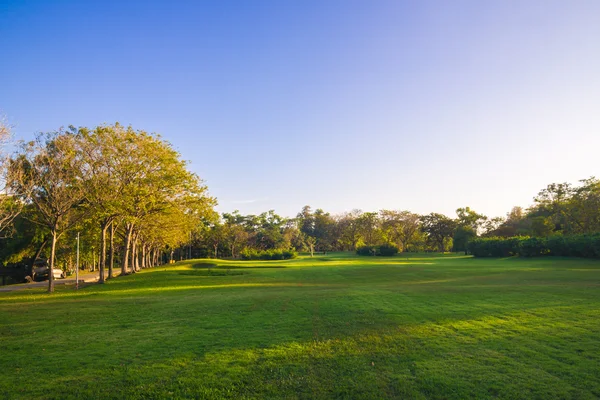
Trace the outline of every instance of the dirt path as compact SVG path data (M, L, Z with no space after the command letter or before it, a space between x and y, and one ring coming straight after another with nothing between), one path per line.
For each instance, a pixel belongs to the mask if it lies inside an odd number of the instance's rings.
M0 292L9 292L27 289L38 288L43 288L48 286L48 281L40 281L42 282L37 282L0 286ZM79 283L88 283L97 282L99 278L99 272L80 272L79 277ZM74 276L64 279L55 279L55 285L60 285L75 284L76 280ZM118 272L114 275L117 276Z

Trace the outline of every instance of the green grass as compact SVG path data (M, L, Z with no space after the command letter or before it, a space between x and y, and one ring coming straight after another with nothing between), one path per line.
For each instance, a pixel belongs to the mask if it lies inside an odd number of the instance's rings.
M0 398L140 398L306 398L416 398L489 398L590 399L600 397L600 261L550 258L528 259L478 259L456 256L424 255L388 258L358 258L346 253L284 261L195 261L157 268L82 289L61 288L53 295L44 294L42 289L0 294Z

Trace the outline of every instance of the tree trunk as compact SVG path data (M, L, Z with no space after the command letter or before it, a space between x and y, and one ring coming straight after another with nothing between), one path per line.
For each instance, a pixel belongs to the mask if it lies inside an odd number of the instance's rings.
M106 235L109 221L105 220L101 223L100 253L99 260L99 278L98 283L104 283L105 281L106 254Z
M48 293L53 293L54 291L54 279L53 272L55 259L55 255L57 238L57 234L56 229L52 229L51 233L52 235L51 253L50 262L48 268L49 268L48 283Z
M131 272L136 274L137 270L136 262L137 250L137 245L136 247L137 242L135 238L135 234L134 233L131 237Z
M125 275L128 273L129 261L131 246L131 239L133 231L133 224L128 223L126 226L126 234L124 242L124 251L122 263L122 268L121 275Z
M109 258L108 275L108 279L112 279L113 278L114 258L115 251L114 250L114 237L115 229L114 222L111 222L110 227L110 249Z
M214 245L214 254L215 260L218 256L218 244Z

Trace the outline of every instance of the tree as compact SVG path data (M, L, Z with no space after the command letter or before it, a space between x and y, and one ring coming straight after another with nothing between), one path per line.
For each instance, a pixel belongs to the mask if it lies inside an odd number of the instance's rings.
M485 223L488 219L485 215L477 213L469 207L456 209L456 212L458 217L456 221L456 226L453 238L453 251L466 251L468 242L478 236L479 232L483 227Z
M402 251L406 251L410 242L414 239L415 235L419 228L420 224L420 216L408 211L384 210L380 210L381 226L389 242L394 244Z
M360 215L356 218L354 222L357 228L360 239L363 244L368 245L375 245L380 244L384 241L383 237L383 233L380 228L380 222L379 218L378 213L374 212L365 212Z
M54 292L54 280L52 271L55 265L56 246L60 236L84 216L86 209L85 195L82 172L85 168L84 161L77 149L77 142L81 138L77 135L77 130L71 127L68 131L59 131L38 135L34 141L22 145L19 153L10 160L9 174L11 187L23 202L31 202L39 214L39 219L33 220L48 229L51 236L50 270L48 292Z
M436 245L439 252L445 252L445 243L447 239L451 238L454 232L456 225L455 221L442 214L436 213L431 213L421 217L422 229L428 236L428 238L432 243Z
M359 226L357 222L358 218L362 215L362 210L354 209L356 210L339 215L336 220L336 227L338 240L339 242L345 250L355 250L357 247L361 239L359 230Z
M530 234L530 221L527 220L527 216L523 208L518 206L512 208L505 218L497 217L487 220L485 224L485 231L484 236L491 237L497 236L502 237L511 237Z
M581 232L586 234L600 232L600 180L594 177L579 181L583 184L574 189L570 202L573 216L575 220L579 221L578 225Z
M11 189L10 183L10 179L21 180L21 177L15 175L21 172L9 170L10 158L4 151L6 147L10 142L11 138L11 133L9 125L4 118L0 118L0 182L2 182L0 188L0 235L5 236L12 234L10 229L15 218L22 210L24 203Z
M568 234L581 232L582 224L575 218L573 205L571 201L574 191L572 185L565 183L558 184L554 183L549 185L544 189L534 198L535 204L529 211L528 218L544 217L549 219L548 223L554 224L553 231Z
M214 199L208 196L207 189L198 176L188 171L185 163L171 146L157 135L116 124L97 128L89 136L93 154L98 154L98 159L103 160L95 176L99 177L98 188L101 188L106 180L113 191L113 200L108 200L101 195L94 198L103 206L99 209L102 228L109 221L113 224L117 216L121 220L123 228L120 232L123 239L121 263L121 274L137 272L140 254L144 253L149 246L143 239L148 236L144 231L153 225L148 220L163 214L173 218L177 216L184 218L200 217L204 214L213 212L212 208L216 203ZM173 225L185 230L176 234L189 239L190 227L178 223ZM105 138L108 145L102 145Z
M249 239L250 235L245 229L243 225L244 221L244 217L240 215L238 210L236 210L232 213L224 213L223 216L224 223L223 228L225 237L229 247L232 259L236 257L236 250L243 246L247 241Z
M205 239L208 244L213 248L213 254L214 258L218 258L218 250L219 246L226 240L225 231L222 224L216 222L206 233Z

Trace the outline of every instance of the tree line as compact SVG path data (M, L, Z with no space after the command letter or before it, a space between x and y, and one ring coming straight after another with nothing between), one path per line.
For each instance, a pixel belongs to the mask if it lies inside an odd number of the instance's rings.
M242 215L238 211L222 214L219 219L197 231L193 241L193 253L195 257L239 257L241 251L248 249L260 251L276 249L313 252L344 251L353 251L364 246L374 247L392 245L402 252L441 251L468 251L468 244L477 238L535 237L566 236L600 232L600 180L593 177L581 181L577 187L566 183L550 184L535 196L533 205L526 209L516 206L504 217L491 218L468 207L458 208L453 218L440 213L420 215L407 210L382 210L375 212L364 212L359 210L333 215L321 209L314 210L307 205L293 218L285 218L278 215L272 210L258 215Z
M189 242L190 234L199 224L216 216L213 208L216 203L198 176L190 172L178 152L158 135L116 124L104 125L92 129L71 127L53 132L37 134L33 141L18 144L16 153L4 157L2 164L5 187L2 197L0 227L4 236L0 253L5 264L30 262L31 266L43 254L48 258L50 271L54 268L70 269L74 267L73 251L76 235L80 237L83 263L92 263L99 271L99 283L114 277L115 268L120 268L120 274L129 274L161 263L164 253ZM54 290L53 274L49 273L49 292Z
M100 282L113 278L117 269L125 275L172 260L203 257L262 258L292 258L297 251L315 252L354 251L364 246L390 250L390 245L402 252L431 252L467 251L476 238L534 237L541 238L600 233L600 180L593 177L580 181L579 185L553 183L540 191L529 208L514 207L505 217L490 218L468 207L458 208L453 218L437 212L420 215L407 210L353 211L335 214L305 206L292 218L280 216L273 210L256 215L244 215L237 211L219 215L213 210L216 203L199 177L188 170L186 164L172 146L158 135L117 124L92 128L76 127L36 135L33 141L20 143L13 154L3 154L0 164L4 187L0 196L0 260L3 265L33 265L37 259L47 258L51 267L74 271L74 245L78 237L81 245L81 264L93 270L98 269ZM10 136L9 129L0 122L0 143L5 144ZM49 273L49 291L53 290L53 276Z

